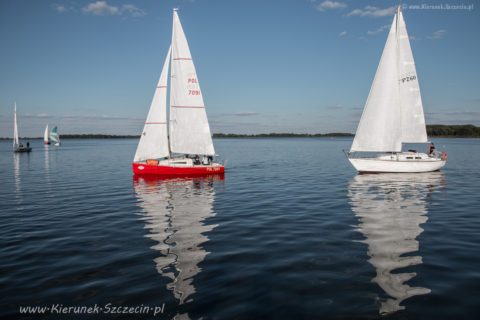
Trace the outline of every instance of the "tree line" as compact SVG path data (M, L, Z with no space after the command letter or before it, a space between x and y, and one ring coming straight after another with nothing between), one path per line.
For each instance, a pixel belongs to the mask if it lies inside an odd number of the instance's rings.
M427 134L429 137L480 138L480 128L470 124L468 125L427 125ZM314 138L321 137L352 137L355 135L351 133L328 133L324 134L316 133L318 134L298 133L272 133L252 134L214 133L212 138L269 138L310 137ZM141 135L117 135L95 134L62 134L60 139L108 139L117 138L122 139L127 138L138 139ZM40 136L35 138L21 138L22 140L29 139L31 140L36 139L42 139ZM0 138L0 140L9 140L12 138Z

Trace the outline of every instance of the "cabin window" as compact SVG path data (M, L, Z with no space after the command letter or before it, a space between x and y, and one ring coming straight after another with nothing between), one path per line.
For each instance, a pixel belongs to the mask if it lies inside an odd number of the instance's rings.
M421 159L421 157L415 157L415 159Z
M405 157L408 159L413 159L413 157Z

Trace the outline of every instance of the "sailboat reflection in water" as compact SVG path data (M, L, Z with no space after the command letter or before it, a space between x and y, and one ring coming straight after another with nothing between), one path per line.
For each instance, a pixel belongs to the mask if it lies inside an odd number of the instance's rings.
M172 290L180 305L192 301L191 296L196 291L193 284L194 276L201 272L198 264L203 261L208 253L201 245L208 241L207 233L218 225L206 225L204 220L215 215L212 209L215 195L214 182L225 179L223 175L217 175L197 176L193 178L183 177L170 179L153 175L134 175L134 189L139 200L138 204L143 208L144 215L141 219L146 222L146 227L151 232L145 236L157 242L152 248L159 251L161 255L154 260L159 274L172 280L167 286L167 289Z
M361 242L368 244L369 262L375 267L377 275L371 280L378 284L390 298L380 299L380 314L389 314L406 308L400 305L404 300L417 295L429 294L432 290L421 287L411 287L406 283L416 276L416 272L394 272L394 270L422 264L422 257L410 254L419 251L419 242L415 239L424 231L420 226L428 221L426 201L436 190L444 185L444 175L438 171L432 173L365 175L356 176L349 184L348 193L352 209L359 219L358 231L362 233L366 239Z

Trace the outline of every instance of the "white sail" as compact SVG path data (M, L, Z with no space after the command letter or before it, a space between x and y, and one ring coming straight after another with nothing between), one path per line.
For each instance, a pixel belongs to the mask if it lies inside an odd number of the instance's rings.
M167 90L168 70L170 59L171 48L169 48L157 86L154 95L150 108L134 158L134 162L143 161L147 159L156 159L170 156L169 155L169 150L167 130L167 116L166 112L167 96Z
M428 142L427 137L425 121L419 85L418 78L416 71L415 64L405 23L402 13L399 8L398 13L397 31L398 45L398 57L399 61L398 70L399 75L398 77L400 101L401 105L401 124L402 130L401 141L404 143L416 143Z
M16 111L17 107L16 108L16 103L15 101L14 112L14 130L13 139L13 143L14 149L19 143L18 134L17 117Z
M396 15L395 15L371 89L350 151L401 151L401 141L399 140L401 133L399 122L400 117L399 100L399 96L397 78L397 66Z
M187 41L180 22L177 12L174 10L172 38L172 54L170 102L170 148L172 153L211 155L215 154L209 126L205 110L204 103L195 69Z
M399 7L394 17L387 41L360 122L350 151L359 151L374 152L383 151L400 152L402 148L402 143L427 142L427 136L423 109L413 56L405 23Z
M49 134L48 129L48 125L47 123L44 133L44 142L47 143L49 142Z

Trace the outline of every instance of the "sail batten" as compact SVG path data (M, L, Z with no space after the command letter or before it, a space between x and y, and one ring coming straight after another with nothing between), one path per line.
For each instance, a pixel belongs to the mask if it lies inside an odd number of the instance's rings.
M394 17L369 95L350 151L379 152L401 152L403 143L427 142L426 128L422 102L412 53L404 19L400 9Z

